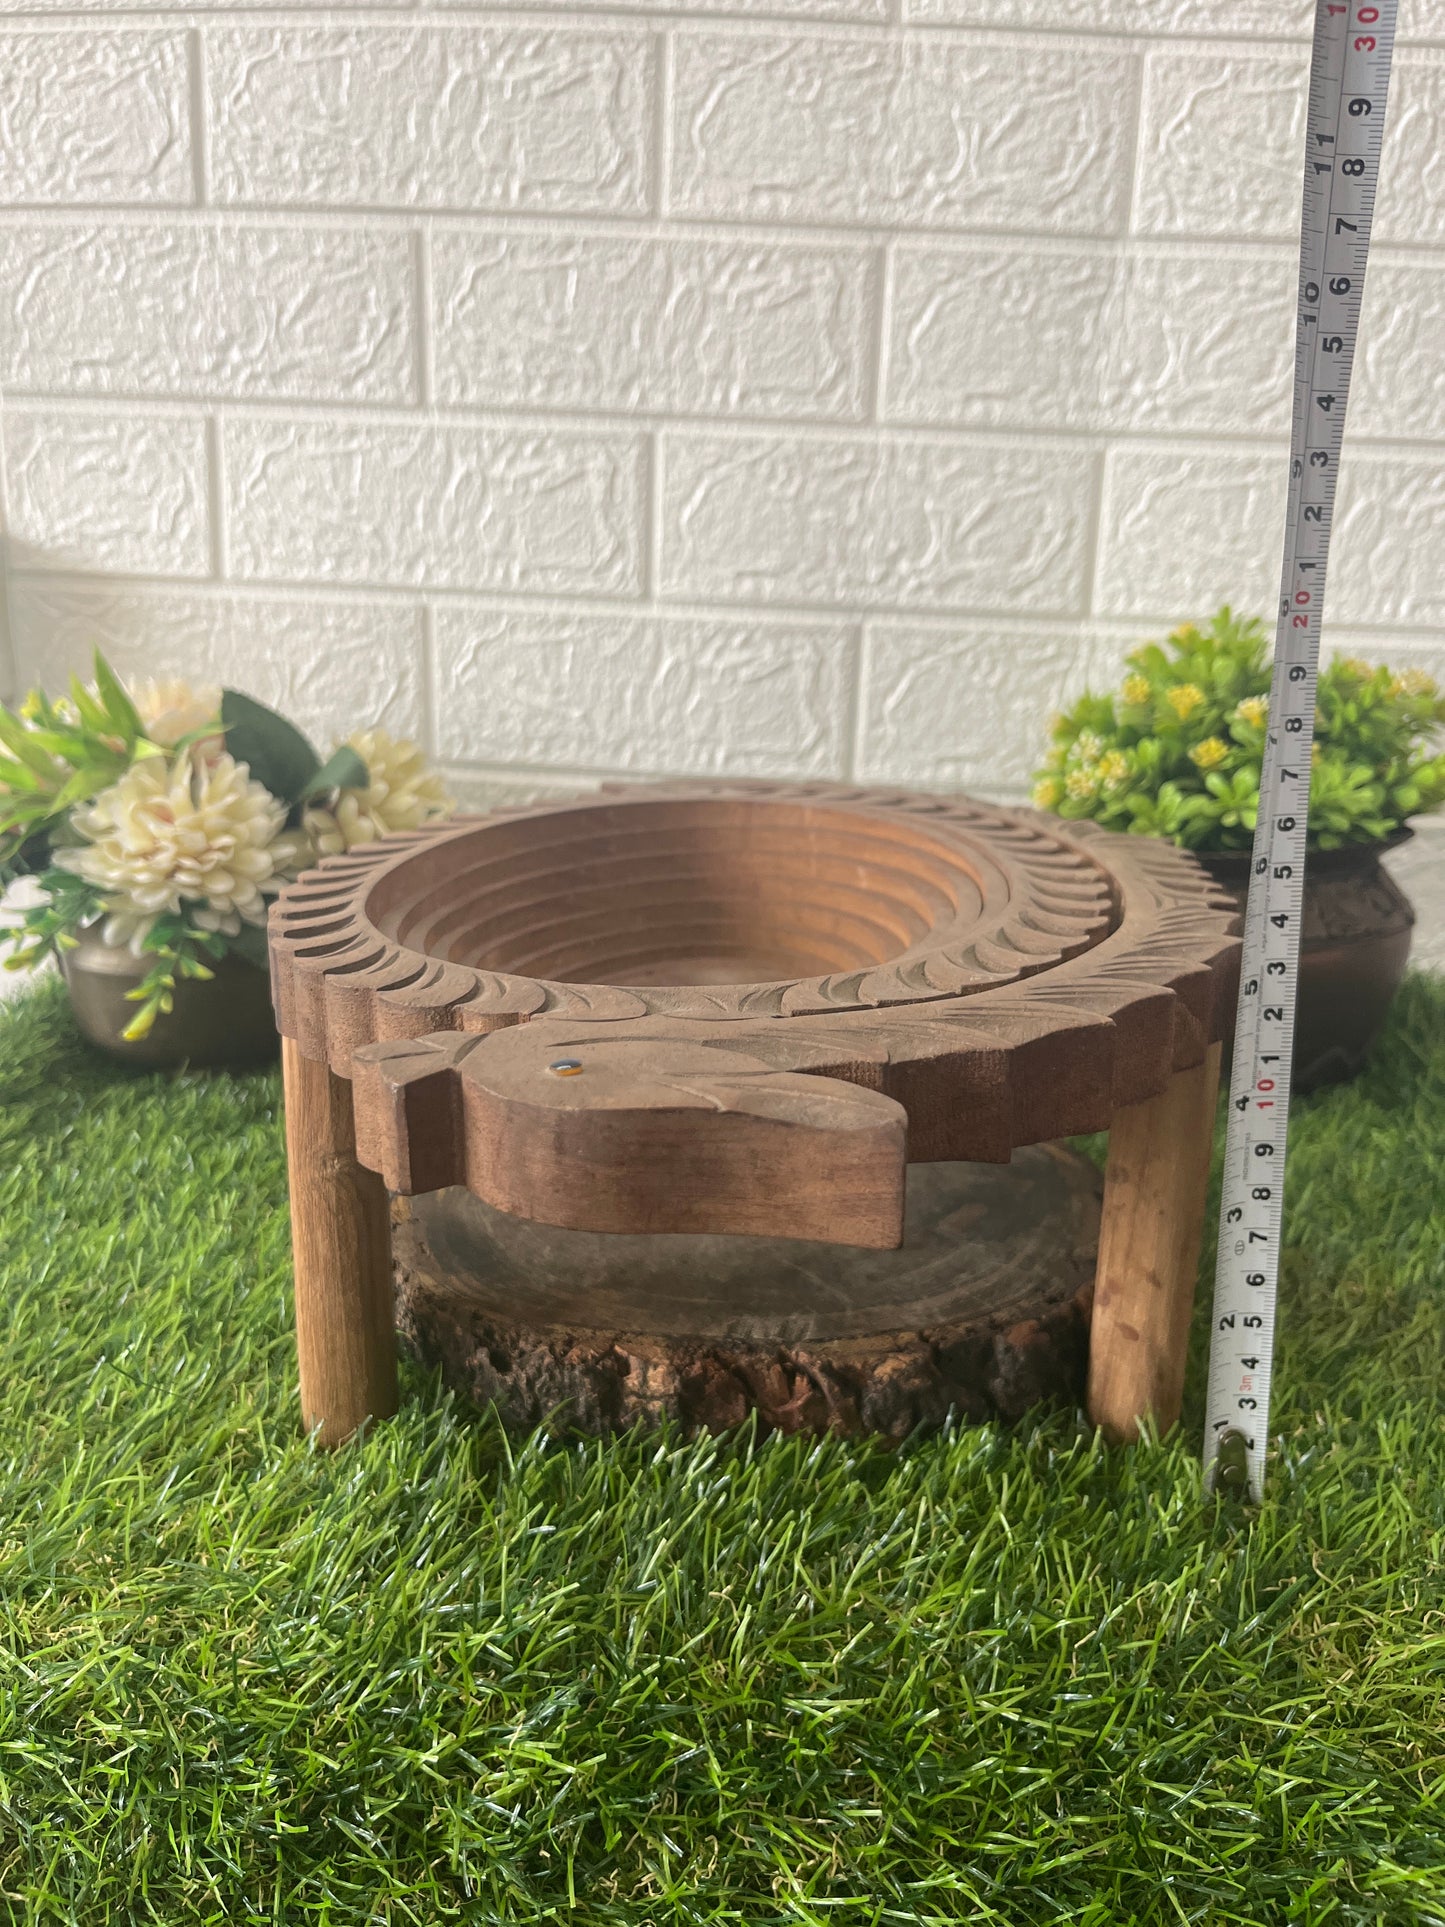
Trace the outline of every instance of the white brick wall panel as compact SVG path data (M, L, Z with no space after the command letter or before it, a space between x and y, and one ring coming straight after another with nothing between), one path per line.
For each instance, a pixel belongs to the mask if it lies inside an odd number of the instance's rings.
M603 779L589 776L581 777L564 773L494 770L479 770L455 764L441 764L440 769L448 791L459 811L484 815L492 810L559 798L568 799L596 791Z
M1445 39L1445 0L1407 0L1397 30L1401 42Z
M439 752L455 762L534 763L651 773L837 776L844 770L848 683L855 653L853 633L844 627L753 619L617 618L595 614L531 616L448 603L434 611Z
M1073 253L978 242L958 247L899 245L894 260L887 366L886 419L899 422L1001 427L1091 427L1098 421L1113 344L1123 326L1119 262L1100 252Z
M1314 0L1167 0L904 0L906 18L918 23L999 26L1047 31L1105 32L1144 35L1258 35L1270 37L1311 34Z
M1379 242L1425 243L1437 247L1445 245L1445 50L1402 51L1394 64L1381 167L1374 237Z
M434 703L447 759L469 785L557 788L565 769L826 774L847 768L856 708L861 775L1020 793L1053 703L1115 666L1128 639L1227 599L1267 615L1277 589L1310 0L575 0L441 1L411 18L396 4L199 0L188 16L158 0L0 0L0 225L0 367L16 681L85 660L97 639L128 669L230 676L330 736L375 716L416 732ZM1445 660L1444 500L1433 450L1445 430L1445 0L1410 0L1403 15L1331 585L1329 647L1430 666ZM223 403L220 504L209 503L203 403ZM431 584L438 687L424 693L421 590ZM629 413L658 418L654 506L646 436ZM210 584L214 548L240 585ZM654 582L668 608L635 606Z
M1106 464L1096 608L1107 615L1167 619L1204 614L1222 601L1270 617L1278 591L1287 474L1282 452L1134 447L1112 449ZM1342 466L1332 545L1328 606L1333 624L1421 629L1445 626L1445 552L1438 535L1445 522L1445 475L1437 458L1356 449Z
M188 121L186 39L180 32L96 30L58 30L0 33L0 204L131 203L187 203L194 197Z
M1020 798L1045 748L1047 715L1084 687L1103 654L1078 625L1019 633L971 623L947 630L881 622L869 625L861 707L859 779L962 788L984 796Z
M1441 689L1445 691L1445 631L1382 635L1377 632L1354 630L1332 625L1326 621L1322 655L1326 661L1336 656L1354 657L1372 664L1386 663L1397 670L1413 667L1422 669L1436 680ZM1421 827L1445 835L1445 822L1425 820Z
M1295 255L1258 250L1186 252L1171 251L1135 256L1124 268L1123 326L1118 334L1101 413L1112 427L1129 430L1227 434L1289 432L1294 346L1294 306L1297 276Z
M1278 593L1287 467L1285 452L1162 447L1141 444L1112 448L1106 462L1095 606L1099 614L1167 621L1205 616L1224 601L1241 611L1272 612Z
M804 20L855 22L883 25L892 19L893 0L785 0L786 13ZM532 13L569 15L574 14L633 12L669 13L666 0L492 0L498 10L519 9ZM775 17L784 9L779 0L687 0L685 11L689 16ZM438 0L443 6L467 7L473 0Z
M874 299L873 252L858 247L810 248L759 244L524 234L494 230L440 231L433 247L437 398L448 403L494 406L661 411L694 414L861 419L866 407Z
M32 223L0 226L0 283L11 295L0 313L0 384L21 392L407 402L416 398L412 243L402 233L273 228Z
M916 23L995 26L1046 31L1103 32L1148 35L1309 36L1313 22L1314 0L1205 0L904 0L905 18Z
M8 598L0 593L0 700L13 705L19 699L18 677L12 640L12 629L8 607Z
M648 208L654 37L639 31L567 32L478 22L463 29L380 25L216 28L207 40L214 194L221 203L528 210L636 214Z
M396 0L250 0L242 7L237 0L186 0L185 13L201 15L284 12L290 14L323 12L328 15L397 11ZM178 11L173 0L0 0L0 14L139 14ZM458 0L458 4L468 4L468 0Z
M903 0L905 18L918 25L984 26L1053 32L1309 39L1313 17L1312 0L1110 0ZM661 0L493 0L487 11L566 16L667 13ZM885 25L893 18L891 0L786 0L786 14L799 19ZM1445 38L1445 0L1413 0L1401 11L1400 40L1405 43ZM331 15L397 10L391 0L303 0L262 0L245 11L322 12ZM783 9L780 0L687 0L686 13L693 17L776 18ZM76 14L79 0L0 0L0 15ZM138 13L172 11L171 0L91 0L86 13ZM238 11L236 0L193 0L187 11L201 15ZM438 0L438 10L476 11L475 0Z
M483 10L475 0L436 0L435 11L463 14L521 12L530 15L573 16L666 13L669 9L658 0L492 0ZM283 12L289 15L314 12L330 15L399 11L395 0L299 0L249 0L243 9L236 0L189 0L186 11L194 14ZM789 13L802 19L883 25L891 21L893 0L783 0ZM778 15L781 0L687 0L687 12L692 15L745 18ZM82 0L0 0L0 18L7 14L74 13L81 9ZM133 13L174 10L173 0L87 0L85 11Z
M637 435L365 423L240 420L226 424L225 464L232 570L240 578L635 596L641 587L642 439Z
M762 220L887 223L903 226L959 226L1055 233L1119 231L1126 209L1137 61L1125 51L966 38L679 34L675 54L672 207L683 213Z
M1373 261L1369 266L1349 405L1348 426L1351 437L1445 440L1445 263Z
M123 589L18 578L10 585L19 684L61 686L72 670L88 677L95 647L129 680L174 676L239 687L290 715L324 753L340 735L378 722L396 733L417 738L425 725L420 670L421 613L418 606L248 594L187 592L150 585Z
M11 408L4 420L8 517L12 561L16 566L197 577L210 572L205 423L189 417L107 417Z
M1313 21L1313 0L1119 0L902 0L904 18L914 25L1006 28L1051 33L1282 39L1309 40ZM492 0L486 12L571 17L625 14L667 14L663 0ZM886 26L893 17L893 0L786 0L787 16L804 20ZM255 0L245 12L323 13L330 16L398 11L392 0ZM1402 10L1398 39L1406 45L1445 38L1445 0L1413 0ZM686 15L699 18L776 19L783 10L782 0L687 0ZM0 0L0 16L73 15L82 11L77 0ZM85 14L174 12L171 0L90 0ZM235 0L191 0L187 12L202 15L241 12ZM437 0L437 12L477 13L476 0Z
M1254 37L1310 41L1314 18L1314 0L904 0L905 18L916 23L1022 28L1042 31L1105 32L1145 36ZM1401 42L1445 36L1445 0L1407 0L1400 10L1399 35Z
M1217 249L1187 255L1175 247L1125 258L1094 250L1074 252L980 242L953 248L900 245L896 255L887 356L887 419L905 422L1012 427L1239 433L1240 429L1287 432L1293 348L1293 255Z
M1379 455L1357 451L1341 468L1333 536L1328 601L1332 619L1343 625L1401 624L1417 628L1445 627L1445 542L1445 470L1437 456Z
M1135 224L1145 234L1298 239L1309 54L1268 52L1223 56L1215 48L1151 53L1146 59L1141 120Z
M677 433L664 440L662 570L663 591L672 596L840 607L984 608L1068 612L1082 608L1094 484L1094 457L1071 446L1048 450L1003 445L694 435Z

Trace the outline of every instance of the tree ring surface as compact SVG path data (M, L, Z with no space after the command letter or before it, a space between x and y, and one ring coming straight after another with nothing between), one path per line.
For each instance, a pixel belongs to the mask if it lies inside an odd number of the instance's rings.
M509 1422L529 1427L554 1415L593 1431L669 1415L686 1423L735 1424L751 1410L779 1429L905 1432L957 1410L970 1417L1015 1416L1042 1397L1078 1397L1086 1358L1088 1296L1097 1244L1101 1182L1096 1169L1059 1146L1021 1150L1007 1168L954 1163L917 1166L909 1173L906 1241L896 1252L864 1252L790 1239L671 1236L618 1237L559 1230L513 1218L456 1189L396 1203L398 1321L422 1359L468 1396L495 1402Z

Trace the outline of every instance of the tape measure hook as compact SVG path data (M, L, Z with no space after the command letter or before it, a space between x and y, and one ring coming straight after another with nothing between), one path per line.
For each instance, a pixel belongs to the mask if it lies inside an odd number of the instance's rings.
M1211 1467L1211 1489L1215 1494L1241 1500L1249 1499L1251 1483L1249 1460L1250 1442L1243 1433L1232 1429L1222 1434L1218 1441Z

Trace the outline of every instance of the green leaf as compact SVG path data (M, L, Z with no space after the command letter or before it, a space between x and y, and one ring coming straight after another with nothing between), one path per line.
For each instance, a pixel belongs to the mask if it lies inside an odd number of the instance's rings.
M38 775L53 779L56 773L54 766L42 743L4 707L0 705L0 741L15 757Z
M37 773L24 764L8 757L0 756L0 787L9 790L22 790L29 793L39 792L43 788Z
M82 731L60 727L54 729L32 726L24 732L31 748L71 763L94 746Z
M129 1024L121 1031L121 1036L124 1041L133 1042L143 1039L153 1029L160 1010L159 999L153 997Z
M94 654L95 679L101 699L109 716L129 744L142 734L141 720L128 693L97 648Z
M365 762L350 745L341 745L314 774L301 793L301 799L306 800L342 788L365 789L369 783L369 773Z
M43 689L34 686L26 695L22 708L22 715L45 726L57 726L59 721L53 706Z
M20 797L13 796L7 799L4 809L0 811L0 831L23 830L28 835L33 826L44 823L53 814L50 799L40 795Z
M71 776L56 794L51 805L52 813L58 815L75 805L85 801L110 785L111 778L109 774L101 773L88 769L81 769Z
M228 750L239 761L248 764L251 776L287 805L298 802L321 767L319 756L300 730L279 714L241 692L227 688L223 693L221 716Z
M211 721L177 737L168 749L141 741L136 747L137 756L148 753L164 754L184 752L198 743L209 740L218 734L216 723Z
M70 697L86 729L100 735L111 733L111 719L102 703L87 690L76 675L72 674L69 680Z

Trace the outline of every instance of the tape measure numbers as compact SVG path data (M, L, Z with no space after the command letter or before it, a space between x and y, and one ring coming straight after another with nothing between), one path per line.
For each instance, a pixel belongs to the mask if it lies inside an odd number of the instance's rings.
M1317 0L1306 145L1288 507L1269 717L1245 924L1216 1270L1204 1453L1206 1484L1262 1496L1273 1365L1311 764L1322 616L1338 471L1373 216L1396 22L1396 0Z

